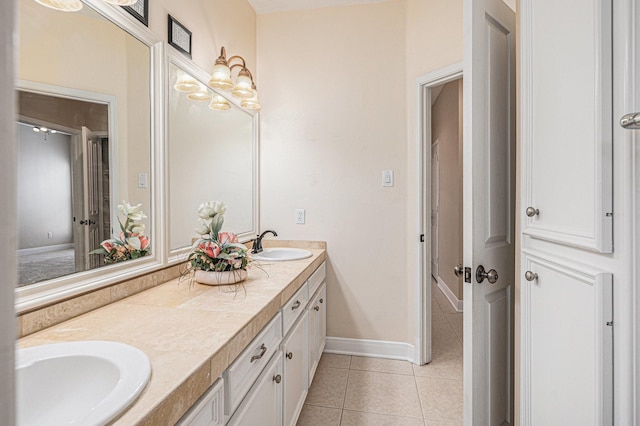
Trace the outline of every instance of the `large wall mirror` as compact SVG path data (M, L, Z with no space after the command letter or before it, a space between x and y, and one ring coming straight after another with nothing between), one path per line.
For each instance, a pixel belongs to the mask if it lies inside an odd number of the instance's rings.
M257 138L258 116L243 109L206 86L209 75L178 55L170 52L168 70L168 120L169 212L169 246L173 261L184 260L182 254L191 246L198 220L197 211L201 203L213 200L221 201L227 205L223 230L237 233L242 241L254 237L258 228L257 219ZM182 89L178 81L183 85L198 85L198 91L192 92Z
M19 35L17 95L18 101L17 133L18 157L18 311L42 304L52 297L82 292L93 286L122 278L158 264L153 218L155 214L152 193L154 102L152 71L157 66L157 42L147 29L140 29L119 9L100 1L87 0L79 12L63 12L44 7L33 0L21 0L18 9ZM123 200L132 205L140 204L146 216L139 221L151 243L151 255L139 260L110 263L101 254L91 254L101 243L120 233L119 219L124 222L124 216L117 209Z

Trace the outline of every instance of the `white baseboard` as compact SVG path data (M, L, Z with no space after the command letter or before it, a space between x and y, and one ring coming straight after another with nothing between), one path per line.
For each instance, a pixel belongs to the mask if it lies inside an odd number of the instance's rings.
M64 244L53 245L31 248L21 249L17 251L19 255L26 255L42 253L70 249L74 247L73 243L66 243Z
M438 287L443 293L447 298L453 307L457 312L463 312L463 301L458 299L453 293L444 281L439 277L436 278Z
M402 342L376 341L374 340L354 339L331 337L327 337L324 352L329 353L360 356L402 360L414 362L415 357L413 345Z

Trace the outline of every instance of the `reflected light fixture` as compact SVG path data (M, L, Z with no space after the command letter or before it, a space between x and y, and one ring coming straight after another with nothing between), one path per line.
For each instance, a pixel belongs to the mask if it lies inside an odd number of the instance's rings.
M212 97L212 99L209 105L209 108L213 110L221 111L225 111L231 109L231 105L227 99L226 99L222 96L214 93Z
M191 100L202 101L207 101L211 99L211 95L208 90L206 86L203 84L198 82L199 87L198 90L192 92L187 95L187 98Z
M174 89L181 92L189 92L187 93L194 92L200 90L200 85L198 81L197 81L191 76L187 73L179 69L178 68L177 73L176 83L174 85Z
M209 82L211 88L227 91L231 91L232 95L243 100L252 99L253 102L246 102L247 105L253 105L253 108L246 109L259 109L259 104L257 100L257 93L256 86L251 73L246 66L246 61L241 56L235 55L226 60L226 49L222 46L220 55L217 59L213 69L212 76ZM240 68L234 85L231 78L232 71L235 67Z
M81 10L84 4L79 0L34 0L38 3L44 6L57 10L67 12L75 12Z
M47 135L54 134L55 134L58 132L54 129L50 129L46 127L42 127L34 126L32 129L34 132L43 134L44 136L44 140L47 140Z
M258 100L258 95L256 89L255 84L253 84L252 87L254 94L251 98L246 98L241 101L240 106L245 109L252 110L258 110L262 107L261 106Z

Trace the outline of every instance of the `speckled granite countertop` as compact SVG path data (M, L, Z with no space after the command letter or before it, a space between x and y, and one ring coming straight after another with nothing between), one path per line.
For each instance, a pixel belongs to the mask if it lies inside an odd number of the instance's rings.
M139 399L113 424L120 425L173 425L223 372L326 258L325 244L317 242L286 242L274 241L274 245L304 248L312 251L313 257L297 261L262 263L262 269L250 269L248 279L240 286L207 286L176 279L104 307L30 335L19 340L19 346L24 347L63 341L92 340L105 340L123 342L143 350L150 359L152 367L151 379Z

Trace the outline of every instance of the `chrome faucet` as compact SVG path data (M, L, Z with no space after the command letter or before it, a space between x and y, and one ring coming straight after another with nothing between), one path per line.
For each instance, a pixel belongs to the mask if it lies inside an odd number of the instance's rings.
M263 251L262 242L262 240L267 233L270 233L274 235L272 236L277 236L276 232L272 230L266 230L258 236L257 237L254 241L253 248L251 252L254 253L259 253Z

